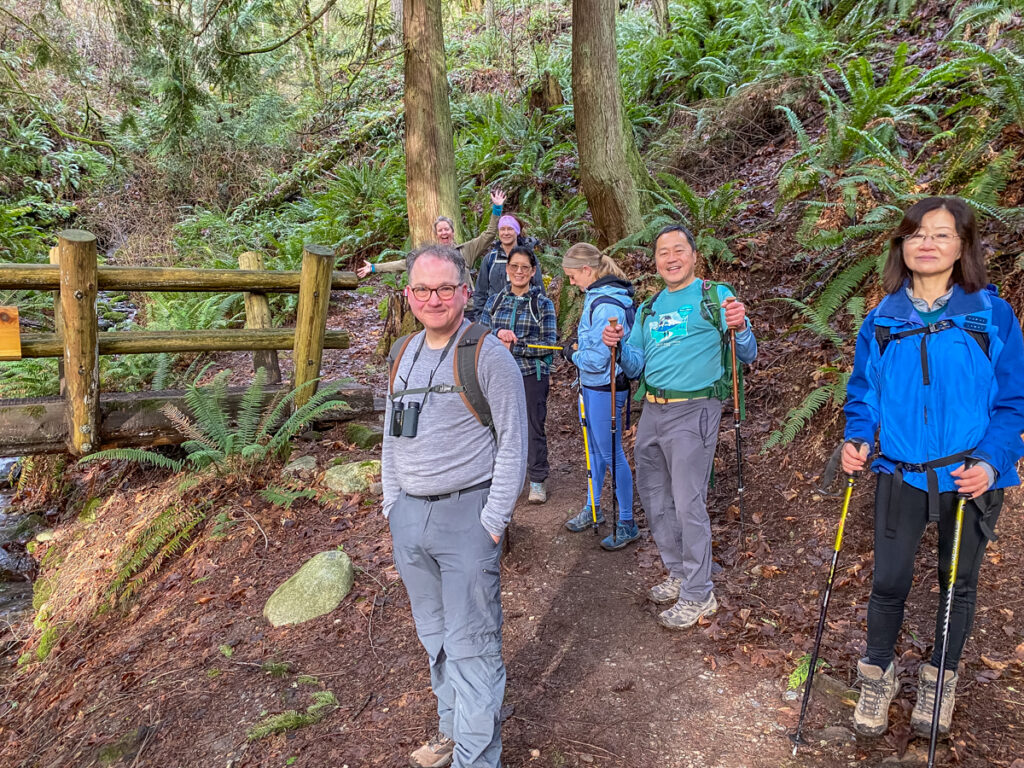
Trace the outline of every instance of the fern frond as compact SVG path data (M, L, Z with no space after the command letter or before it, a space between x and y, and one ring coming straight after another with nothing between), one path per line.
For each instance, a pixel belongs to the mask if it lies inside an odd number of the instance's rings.
M256 372L252 382L241 400L238 408L236 421L237 425L236 429L237 439L240 445L245 446L251 444L255 436L258 423L263 410L264 390L267 379L267 370L261 366Z
M811 391L798 406L789 411L781 428L772 432L761 449L762 454L766 453L772 448L789 444L818 412L827 404L832 403L834 407L840 407L845 400L849 373L840 373L838 381L825 384Z
M149 464L178 472L182 469L184 463L152 451L133 448L119 448L96 452L80 459L79 464L99 460L119 460Z

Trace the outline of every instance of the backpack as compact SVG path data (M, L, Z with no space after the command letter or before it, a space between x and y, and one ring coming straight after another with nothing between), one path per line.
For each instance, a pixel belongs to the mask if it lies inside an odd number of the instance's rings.
M625 333L628 335L632 328L636 317L637 309L636 305L631 300L628 305L623 303L613 296L601 295L596 298L591 304L589 314L590 323L593 323L593 314L596 307L602 304L613 304L624 310L626 316L625 321Z
M732 396L732 380L733 374L731 348L728 329L723 326L721 319L721 300L719 292L720 287L726 287L735 295L731 284L701 280L702 294L699 308L701 316L719 332L721 339L721 362L723 373L720 379L702 391L670 394L668 390L662 394L648 386L643 371L640 378L640 385L635 399L640 400L648 391L657 396L711 397L725 402ZM738 363L737 376L737 386L739 405L739 420L745 420L745 398L743 368L742 363ZM653 304L665 289L663 288L640 305L638 321L642 328L653 312Z
M478 323L471 323L456 341L453 359L454 387L447 385L435 385L430 388L407 390L405 394L434 391L459 393L466 407L478 422L494 432L493 420L490 408L479 381L477 369L483 338L489 334L489 329ZM402 356L416 333L410 333L395 340L388 354L389 379L388 396L394 396L394 383Z

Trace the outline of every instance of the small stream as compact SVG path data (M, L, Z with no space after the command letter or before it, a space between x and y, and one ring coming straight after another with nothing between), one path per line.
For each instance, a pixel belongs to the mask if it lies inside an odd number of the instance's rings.
M36 567L32 558L26 551L24 545L34 532L26 529L27 516L11 506L13 494L9 481L10 473L20 459L0 458L0 654L5 650L12 638L11 628L32 611L33 585L30 576Z

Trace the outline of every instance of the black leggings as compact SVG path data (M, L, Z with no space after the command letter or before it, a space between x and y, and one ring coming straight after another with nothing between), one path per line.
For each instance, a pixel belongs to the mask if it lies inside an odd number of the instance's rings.
M539 380L535 374L524 375L528 431L528 451L527 474L530 482L544 482L549 474L548 452L547 448L545 426L549 388L549 374L544 374Z
M867 654L870 663L886 669L894 657L894 649L904 617L904 605L912 584L914 560L927 520L927 493L904 482L895 505L895 537L886 536L886 522L893 479L891 475L879 473L875 501L875 539L873 583L868 607ZM1003 502L1003 490L991 490L965 505L961 543L950 621L950 633L945 668L956 670L974 619L979 571L988 541L979 524L979 515L987 509L989 530L995 526ZM955 492L940 493L938 574L940 587L939 606L936 619L935 641L931 662L937 668L940 660L944 612L950 568L957 496Z

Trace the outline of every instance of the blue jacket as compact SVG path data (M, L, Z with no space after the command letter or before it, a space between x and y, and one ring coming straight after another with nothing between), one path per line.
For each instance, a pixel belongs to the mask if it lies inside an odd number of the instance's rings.
M578 349L572 354L572 361L579 370L581 384L589 387L608 386L610 382L610 349L602 342L602 333L610 317L616 317L624 327L627 337L631 329L626 324L626 307L633 305L634 287L627 281L610 275L594 281L585 292L581 318L577 329ZM591 307L598 298L603 296L611 297L614 301L605 301L598 304L591 314Z
M1024 429L1024 346L1020 324L1009 304L998 297L995 287L967 295L957 284L939 321L951 321L952 329L889 340L882 355L875 328L887 326L892 334L925 326L904 290L886 296L867 316L858 335L853 370L847 388L845 439L860 439L873 446L877 429L881 454L872 464L872 470L893 474L894 461L918 464L963 452L995 469L995 489L1019 484L1016 463L1024 453L1021 433ZM936 468L940 492L957 490L951 473L959 464ZM903 479L918 489L927 489L926 473L906 471ZM969 331L981 331L988 337L988 355Z

